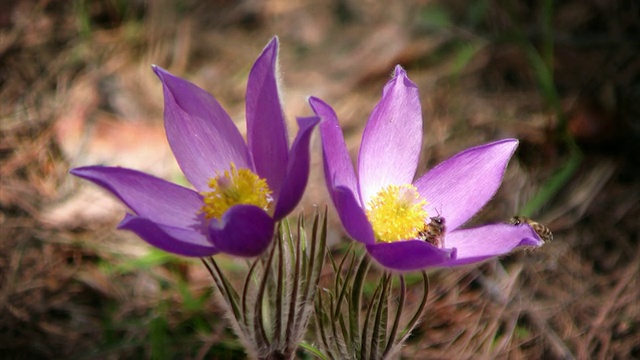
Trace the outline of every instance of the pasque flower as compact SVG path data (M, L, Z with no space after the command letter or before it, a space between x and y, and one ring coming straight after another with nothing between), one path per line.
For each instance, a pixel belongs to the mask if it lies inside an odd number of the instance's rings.
M365 245L368 252L380 265L393 270L406 271L437 267L451 267L480 261L507 253L521 246L533 247L542 245L541 238L528 226L514 226L506 224L494 224L471 228L460 228L491 199L501 184L506 165L519 143L514 139L507 139L468 149L443 162L414 181L422 144L422 115L418 89L401 67L397 65L394 76L384 88L381 100L374 109L364 130L357 163L357 175L352 164L336 114L331 107L318 98L310 98L310 104L316 114L323 118L320 127L326 184L344 228L351 237Z
M164 121L168 141L181 169L195 190L180 186L138 171L117 167L90 166L73 169L72 174L91 181L112 193L132 210L119 224L119 228L132 231L152 245L169 252L185 256L202 257L222 252L238 256L254 257L265 250L272 239L275 223L290 213L300 200L308 179L309 171L309 146L312 130L319 121L318 117L298 118L299 131L290 148L286 126L279 97L276 73L278 42L275 37L265 48L256 61L249 75L246 96L247 144L229 116L214 97L195 85L158 67L152 68L162 82L165 102Z

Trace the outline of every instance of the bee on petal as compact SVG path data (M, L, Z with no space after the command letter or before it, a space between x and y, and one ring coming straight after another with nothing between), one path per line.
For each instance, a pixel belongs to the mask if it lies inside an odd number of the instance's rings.
M444 234L446 230L445 223L445 218L438 216L430 217L430 221L427 225L426 223L424 228L418 232L418 239L428 242L433 245L440 248L444 247Z
M515 216L510 219L508 223L512 225L520 225L524 223L528 224L538 235L545 243L551 242L553 239L553 235L549 228L546 226L525 216Z

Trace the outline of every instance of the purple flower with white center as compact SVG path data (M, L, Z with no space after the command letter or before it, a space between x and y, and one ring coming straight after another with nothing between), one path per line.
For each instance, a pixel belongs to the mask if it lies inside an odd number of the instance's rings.
M215 98L197 86L158 67L152 68L163 84L165 103L164 115L167 138L179 165L195 191L138 171L117 167L89 166L71 170L72 174L91 181L111 192L132 210L133 214L126 214L119 227L133 232L153 246L178 255L197 257L211 256L220 252L238 256L251 257L261 254L268 246L274 233L275 223L290 213L300 200L307 182L309 173L309 147L312 130L320 121L318 117L298 118L299 131L289 149L288 135L279 97L276 73L278 42L275 37L265 48L256 61L248 77L246 101L247 144L231 119Z
M325 179L330 195L345 229L352 238L366 245L367 252L381 265L392 270L407 271L436 267L451 267L477 262L508 253L519 247L537 247L544 243L530 226L514 226L506 224L495 224L465 229L459 228L479 211L494 195L501 183L506 166L519 143L514 139L506 139L468 149L443 162L414 181L422 144L422 115L418 89L401 67L397 65L394 77L384 88L381 100L374 109L364 130L357 165L358 173L354 170L335 111L320 99L312 97L309 101L315 113L323 118L320 127L322 142Z

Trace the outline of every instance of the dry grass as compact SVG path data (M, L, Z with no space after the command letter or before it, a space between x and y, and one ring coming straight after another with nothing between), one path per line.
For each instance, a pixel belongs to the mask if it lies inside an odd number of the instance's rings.
M0 351L8 358L58 358L64 356L114 358L160 357L153 344L164 339L171 354L189 359L208 355L228 359L242 354L210 298L209 279L199 263L159 256L132 236L113 230L124 209L104 193L67 176L69 167L97 163L134 167L172 180L182 181L162 133L162 94L148 66L153 62L194 81L215 95L238 123L244 118L244 85L250 64L273 33L280 36L286 112L293 129L293 117L308 115L305 97L314 94L333 104L344 125L349 149L357 151L362 127L395 63L402 63L421 90L426 118L423 169L468 146L508 136L521 138L521 147L494 202L476 220L500 221L512 215L565 160L566 150L553 135L557 122L535 86L531 69L516 45L501 43L500 36L513 27L496 4L491 3L485 21L472 29L457 24L437 27L425 12L431 2L412 1L384 7L373 2L305 0L295 5L283 0L259 2L150 2L148 6L109 1L65 2L26 0L0 6L0 15ZM604 11L597 2L568 1L557 7L557 85L568 108L570 130L583 145L587 155L578 172L538 217L550 225L557 240L538 251L522 253L474 267L432 273L430 305L423 322L404 350L405 358L580 358L616 359L640 357L640 177L638 157L638 86L640 66L633 56L640 49L628 38L640 25L623 6ZM461 40L484 44L463 71L457 73L455 45ZM314 171L303 208L326 203L321 172ZM535 18L522 23L536 40ZM332 233L335 242L342 235L335 216ZM449 6L455 16L465 13L456 1ZM513 11L526 13L527 7L519 4ZM190 298L204 299L197 307Z

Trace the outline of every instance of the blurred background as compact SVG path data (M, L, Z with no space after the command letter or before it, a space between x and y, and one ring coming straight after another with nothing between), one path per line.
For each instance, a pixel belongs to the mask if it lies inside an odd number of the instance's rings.
M180 183L185 183L163 135L161 86L149 67L154 63L199 85L214 95L244 132L244 95L248 73L259 52L274 35L279 36L284 105L291 135L296 130L295 117L311 114L305 98L314 94L336 108L354 159L365 123L395 65L401 64L421 90L424 118L424 148L419 174L464 148L507 137L521 140L497 197L471 222L502 222L516 214L527 215L551 227L556 240L535 251L521 252L477 266L432 272L429 304L423 321L402 352L403 358L492 358L605 359L640 358L640 27L640 5L637 1L577 0L552 1L486 0L411 0L387 2L368 0L236 1L16 0L0 2L0 352L5 359L76 358L144 358L161 359L244 358L244 354L215 303L209 276L200 261L178 258L153 249L131 234L114 230L126 209L100 189L67 175L69 168L89 164L119 165L134 168ZM308 214L328 203L321 172L318 136L313 142L314 170L301 208ZM330 215L330 236L337 253L347 242L335 214ZM220 255L220 261L230 273L246 268L244 263Z

